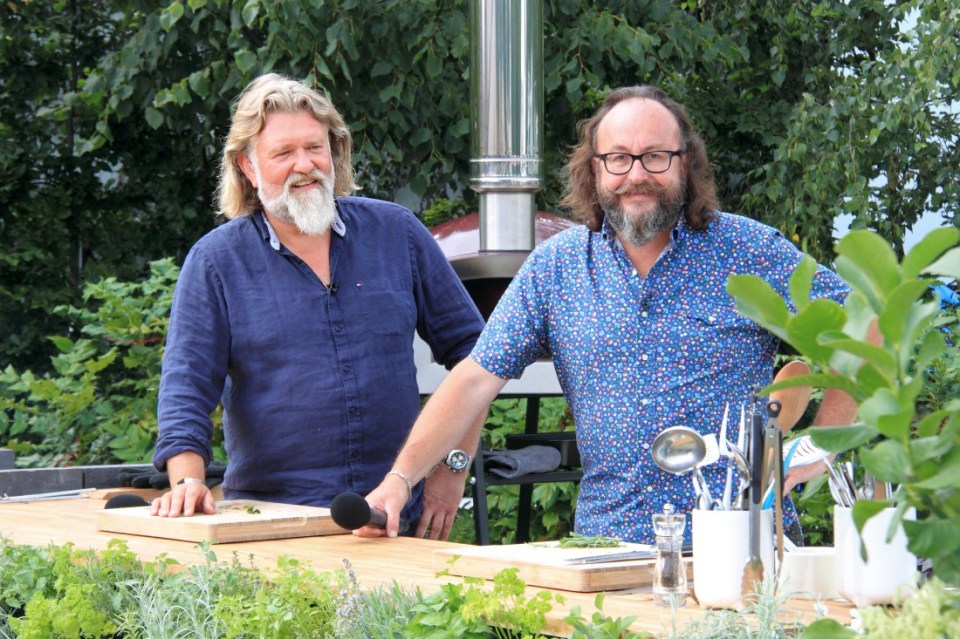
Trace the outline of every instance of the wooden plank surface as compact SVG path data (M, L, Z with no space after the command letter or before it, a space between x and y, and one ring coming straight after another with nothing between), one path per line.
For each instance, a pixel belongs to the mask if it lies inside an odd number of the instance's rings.
M212 514L196 514L190 517L159 517L150 515L150 506L104 509L96 514L96 526L99 531L140 535L182 541L224 543L343 534L349 532L334 523L328 508L286 504L249 500L226 500L216 502L216 512Z
M445 569L455 575L492 579L500 571L507 568L516 568L521 579L527 584L540 587L578 592L592 592L631 589L651 586L655 562L653 558L600 563L570 564L572 558L612 555L630 551L655 551L654 547L637 544L625 544L617 548L560 548L556 542L538 542L523 544L445 549L434 551L434 569L438 571ZM688 575L692 570L687 562Z
M203 563L208 553L213 553L219 561L230 562L241 556L244 563L271 573L282 556L295 557L313 570L328 571L341 569L348 560L362 588L389 586L393 581L406 589L419 588L425 593L435 592L447 584L460 582L462 577L438 574L434 568L434 553L441 549L461 555L475 546L411 538L367 539L344 535L216 544L204 550L196 543L97 531L95 525L96 515L105 503L96 498L15 503L0 503L0 533L15 543L39 546L72 542L79 548L106 549L111 539L120 538L145 562L162 556L187 564ZM705 613L691 600L677 611L655 607L649 587L608 592L603 605L603 614L613 617L635 617L630 630L668 636ZM556 605L548 615L547 632L561 636L569 635L571 628L562 621L572 607L578 607L587 618L595 611L595 594L553 590L532 585L527 592L528 597L541 590L564 595L565 603ZM790 620L810 622L815 618L814 601L790 600L786 614ZM829 601L822 603L825 614L843 623L849 623L851 606L847 602Z

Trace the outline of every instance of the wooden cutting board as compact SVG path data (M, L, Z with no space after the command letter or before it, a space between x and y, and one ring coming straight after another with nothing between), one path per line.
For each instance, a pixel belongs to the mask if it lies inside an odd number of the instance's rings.
M617 548L560 548L557 542L538 542L534 543L496 546L478 546L434 551L434 569L439 572L445 570L454 575L491 579L503 569L517 568L519 577L528 585L579 592L593 592L648 587L652 584L655 562L653 558L600 563L578 564L567 563L569 558L621 553L633 550L652 550L654 547L637 544L624 544ZM688 577L692 577L692 562L685 559Z
M149 507L116 508L97 512L96 525L98 531L121 533L184 541L222 543L340 534L349 532L334 523L327 508L247 500L226 500L216 502L217 510L213 515L200 514L189 517L165 518L151 516Z

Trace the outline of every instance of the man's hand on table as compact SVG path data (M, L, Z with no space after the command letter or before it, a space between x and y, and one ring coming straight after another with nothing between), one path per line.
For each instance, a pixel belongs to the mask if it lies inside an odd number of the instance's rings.
M384 528L368 525L353 531L354 535L361 537L396 537L399 529L399 516L404 506L409 499L409 492L404 480L394 475L385 478L380 485L365 497L371 508L379 510L387 514L387 526Z
M415 534L416 538L427 538L444 541L448 539L455 518L464 493L464 487L467 473L455 473L440 465L426 480L424 490L424 505L420 521Z
M171 490L151 502L151 515L165 517L191 516L198 512L212 515L215 511L215 500L209 488L203 483L186 483L173 486Z

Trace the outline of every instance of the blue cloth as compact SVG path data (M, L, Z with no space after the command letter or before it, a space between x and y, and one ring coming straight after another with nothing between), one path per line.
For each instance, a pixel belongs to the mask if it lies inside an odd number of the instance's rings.
M775 229L743 217L723 213L704 231L693 230L682 221L672 232L672 242L644 279L636 272L609 226L593 233L582 227L569 229L544 242L527 259L491 317L471 357L489 371L503 378L514 378L539 357L551 356L576 424L577 441L584 472L576 512L576 531L588 535L608 535L640 543L654 543L651 517L671 501L680 513L692 511L694 499L690 475L679 477L659 470L648 453L656 434L670 426L685 425L704 433L718 433L726 402L737 417L740 404L750 400L753 387L770 383L778 339L738 313L725 287L729 274L757 274L785 294L790 276L803 255ZM814 280L813 297L844 301L848 287L838 276L821 266ZM705 474L714 496L721 495L726 469L722 463L707 467ZM738 417L727 435L735 442Z
M329 290L304 262L280 244L262 213L232 220L200 239L187 255L176 288L162 370L159 400L159 437L153 461L161 471L169 457L189 450L211 459L211 413L222 400L226 451L229 461L223 485L225 497L327 506L343 490L365 494L377 486L388 471L419 411L419 398L413 354L414 331L431 347L435 360L449 368L471 351L484 321L432 236L408 210L388 202L351 197L340 198L330 246L331 285ZM404 517L415 522L422 506L422 487L418 487Z

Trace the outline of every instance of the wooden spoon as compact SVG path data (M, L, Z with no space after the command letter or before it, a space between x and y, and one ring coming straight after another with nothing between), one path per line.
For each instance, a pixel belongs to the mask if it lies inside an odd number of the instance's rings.
M776 390L770 393L770 400L780 401L781 411L779 417L779 422L783 433L789 432L803 415L809 402L812 389L810 385ZM781 382L789 378L811 374L811 369L803 360L793 360L784 365L777 373L774 379L774 383Z

